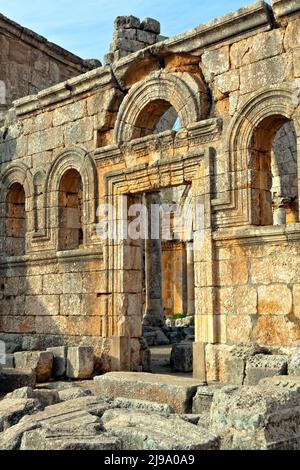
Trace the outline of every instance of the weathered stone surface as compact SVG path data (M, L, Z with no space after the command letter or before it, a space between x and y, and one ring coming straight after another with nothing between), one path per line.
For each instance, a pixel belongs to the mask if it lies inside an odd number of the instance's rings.
M216 385L202 386L198 387L196 395L193 397L193 401L192 410L193 414L200 414L209 412L210 410L214 394L215 393L223 386L219 384L214 384Z
M0 403L0 432L5 430L14 425L18 423L23 416L30 414L36 411L41 407L39 401L34 399L20 398L4 398Z
M210 421L213 432L218 433L222 436L222 448L251 450L258 449L272 449L276 450L283 449L300 449L300 420L299 407L300 395L298 391L266 384L264 385L239 387L235 386L223 388L214 395L211 411Z
M71 430L68 435L64 430L60 431L60 429L53 433L51 429L37 429L35 430L25 432L23 436L20 449L23 450L56 450L60 451L65 450L110 450L122 450L122 445L121 440L106 433L102 433L98 435L86 435L84 436L73 434ZM82 426L86 425L83 421Z
M299 350L295 350L297 351L294 351L288 361L288 374L294 376L300 376L300 352Z
M240 90L241 94L250 93L258 88L290 80L292 76L292 56L287 53L272 58L244 66L240 70Z
M243 344L237 345L231 349L230 354L226 360L225 367L225 383L233 385L241 385L245 382L246 368L246 361L252 357L265 353L269 353L269 349L262 347L255 343L250 343L248 344Z
M146 450L202 450L218 449L219 445L219 438L204 429L200 429L181 419L176 417L167 417L157 413L135 410L110 410L105 412L102 419L106 430L116 436L122 439L124 450L131 450L135 449Z
M287 356L274 355L263 355L259 354L254 356L247 359L245 374L245 379L244 381L245 385L256 385L263 378L274 376L283 375L287 375L287 364L288 360Z
M110 404L96 397L83 397L49 406L45 410L29 416L25 416L16 424L0 435L0 449L5 450L14 450L20 447L23 434L28 431L41 427L52 430L55 432L59 432L63 435L76 435L83 436L98 433L102 428L101 423L99 419L105 411L112 407Z
M63 346L60 346L56 347L46 348L48 349L46 350L53 353L53 357L52 376L54 378L60 378L64 376L66 372L67 354L67 347Z
M230 64L229 53L229 46L224 46L217 49L205 52L202 56L202 61L204 65L204 72L206 80L210 81L213 76L221 74L227 72L229 69Z
M141 28L146 31L152 32L156 34L160 34L160 22L152 18L148 18L147 16L141 23Z
M36 380L38 383L45 382L49 380L51 376L53 360L53 355L51 352L41 351L26 351L15 353L15 364L16 368L23 369L31 369L35 372L36 376Z
M82 346L77 347L68 347L67 364L67 377L72 378L79 379L89 378L92 376L94 369L94 351L92 347Z
M79 387L72 387L61 390L59 390L58 393L60 401L65 401L83 397L92 395L92 394L91 390Z
M38 389L33 389L30 387L23 387L17 389L10 393L6 395L5 399L12 399L23 398L34 399L38 401L43 408L57 403L61 400L58 393L56 390Z
M151 401L125 398L120 397L113 400L113 406L116 406L117 408L132 409L136 409L161 413L168 414L174 413L172 409L169 405L160 403L152 402Z
M36 383L36 376L35 372L31 370L10 369L6 369L1 371L0 378L0 393L8 393L18 388L23 387L34 387Z
M173 344L171 352L170 364L175 371L184 372L189 372L193 370L193 343L185 341L177 344Z
M135 397L136 399L147 400L155 402L167 404L177 413L185 413L191 411L191 399L195 394L200 383L193 379L180 377L156 374L123 372L112 372L99 376L94 377L96 392L102 397L118 398L116 397L130 398Z

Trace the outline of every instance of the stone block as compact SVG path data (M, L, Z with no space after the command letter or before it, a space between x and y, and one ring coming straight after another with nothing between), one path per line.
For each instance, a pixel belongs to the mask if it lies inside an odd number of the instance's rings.
M56 390L40 389L34 389L31 387L23 387L17 389L10 393L6 395L5 399L15 399L22 398L33 399L37 400L40 404L42 408L58 403L60 400L58 392Z
M293 352L291 356L288 361L288 375L295 376L300 376L300 350Z
M283 450L300 449L300 395L298 391L284 387L272 386L268 383L263 385L238 387L234 386L224 387L214 395L211 411L210 420L212 432L219 434L222 439L222 448L233 450Z
M52 352L53 356L52 377L55 378L60 378L64 376L66 372L67 354L67 347L63 346L59 346L57 347L53 347L47 348L47 351Z
M298 2L295 0L272 0L272 8L274 13L276 17L280 17L289 15L294 13L300 10L300 6Z
M140 26L142 30L150 32L152 32L159 35L160 33L160 22L152 18L147 17L142 21Z
M171 352L171 356L170 361L172 367L175 371L182 372L191 372L193 369L193 342L180 342L182 343L173 344Z
M92 347L86 346L80 346L76 347L69 347L67 357L67 370L66 374L68 378L78 379L91 378L94 368L94 351Z
M123 443L123 450L206 450L219 448L219 438L203 428L196 427L186 421L172 415L168 417L154 412L126 409L128 410L109 410L105 412L102 418L103 423L106 430L121 439Z
M8 393L18 388L26 386L34 387L36 383L36 375L35 371L31 370L9 369L3 369L0 375L0 393Z
M246 359L241 357L230 357L226 360L225 367L225 383L227 384L238 385L242 385L244 382L245 375Z
M193 397L193 401L192 410L193 414L200 414L210 412L210 409L212 404L214 393L219 390L222 386L223 385L218 384L214 385L202 386L198 387L196 395Z
M283 375L287 375L287 368L288 356L272 355L264 355L258 354L248 359L246 365L246 374L244 384L247 385L254 385L258 384L261 379L274 376Z
M59 397L60 401L65 401L72 400L74 399L92 395L92 394L91 390L79 387L72 386L74 387L72 387L60 390L58 392Z
M67 450L69 451L80 450L117 451L122 449L122 443L119 438L105 433L82 436L74 434L74 432L70 431L62 436L57 436L57 431L53 433L50 427L46 429L38 429L25 432L22 439L21 446L21 450L37 450L41 451L48 450L54 450L58 451ZM86 420L82 420L82 426L86 425Z
M123 29L136 29L140 28L140 22L139 18L135 17L131 15L132 16L117 16L115 20L115 28L116 30Z
M152 401L169 405L177 413L186 413L191 411L191 401L201 383L190 378L185 378L160 374L139 373L131 372L110 372L100 376L94 377L96 393L101 397L118 398L118 397L129 398L135 397L137 399Z
M18 352L14 354L15 358L15 364L16 368L23 369L31 369L35 372L36 376L36 380L38 383L43 382L47 382L51 377L53 361L53 353L48 351L27 351L23 352Z
M0 403L0 432L4 431L10 427L13 426L19 422L23 416L30 414L40 409L40 405L38 401L33 399L21 398L4 398Z

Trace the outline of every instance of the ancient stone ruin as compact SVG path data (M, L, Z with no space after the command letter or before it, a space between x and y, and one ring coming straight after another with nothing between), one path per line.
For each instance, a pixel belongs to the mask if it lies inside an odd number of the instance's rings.
M0 346L0 449L300 449L300 239L298 166L300 151L300 0L273 0L271 5L261 1L169 39L161 35L160 23L152 18L117 17L113 39L103 65L97 60L84 60L0 15ZM188 230L182 230L172 206L188 224ZM137 207L144 207L146 217L137 219ZM168 439L162 435L161 429L168 429ZM136 237L137 227L144 236Z

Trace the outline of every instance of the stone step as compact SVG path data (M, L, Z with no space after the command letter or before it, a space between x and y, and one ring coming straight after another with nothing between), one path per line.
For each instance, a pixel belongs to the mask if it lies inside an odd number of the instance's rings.
M141 373L135 372L110 372L103 375L94 377L96 395L97 394L102 397L106 397L115 399L119 397L140 399L169 405L173 409L175 413L188 413L192 411L192 400L197 391L197 388L203 384L195 379L162 374Z

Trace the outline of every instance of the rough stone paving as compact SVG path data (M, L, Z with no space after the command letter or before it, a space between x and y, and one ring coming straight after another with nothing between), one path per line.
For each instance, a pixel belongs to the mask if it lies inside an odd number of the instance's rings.
M111 43L103 65L95 59L83 60L0 14L0 354L0 449L48 450L91 449L158 449L181 450L214 449L300 449L300 241L298 164L300 149L300 0L273 0L270 4L260 1L172 38L162 37L160 23L153 18L117 17ZM108 219L118 231L126 221L130 224L135 204L143 204L148 211L155 204L160 207L160 226L166 220L162 209L168 204L192 211L190 233L180 231L171 217L168 234L161 229L157 238L102 239L98 231L107 221L99 208L103 203L115 206ZM165 360L156 375L157 360ZM126 196L127 212L124 208L121 196ZM147 235L151 234L151 224L146 224Z

